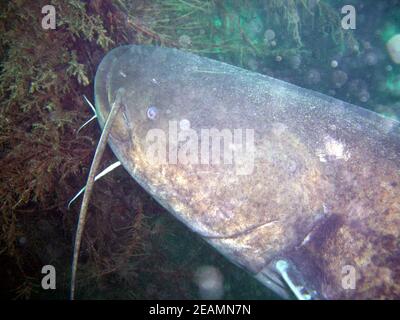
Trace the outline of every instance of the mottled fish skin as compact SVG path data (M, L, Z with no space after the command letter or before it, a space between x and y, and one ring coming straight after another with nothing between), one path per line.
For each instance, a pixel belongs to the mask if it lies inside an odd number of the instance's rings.
M103 126L118 88L125 88L124 104L111 133L109 144L127 171L163 206L237 265L241 266L261 279L260 274L265 274L270 281L262 281L284 296L288 296L284 285L274 269L274 262L280 259L288 261L297 278L316 298L333 299L400 299L400 132L398 123L361 108L315 92L263 75L174 49L133 45L115 48L102 61L96 75L95 96L99 122ZM205 128L254 130L255 157L253 172L248 175L237 175L237 164L227 165L175 164L155 165L146 158L146 135L150 129L158 128L168 132L169 121L189 120L192 129L198 132ZM346 264L355 267L356 289L346 289L342 286L343 268ZM149 107L157 107L157 116L150 120L147 114Z

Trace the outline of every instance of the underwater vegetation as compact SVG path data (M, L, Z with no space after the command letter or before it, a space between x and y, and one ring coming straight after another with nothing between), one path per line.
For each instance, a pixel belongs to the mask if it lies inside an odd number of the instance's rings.
M52 1L60 14L57 20L57 32L47 33L41 27L41 9L45 1L16 1L2 4L1 28L2 36L1 42L2 56L0 92L1 96L1 115L0 119L1 137L1 218L0 251L2 255L2 280L11 276L3 273L11 272L12 278L24 282L12 284L13 292L1 291L16 297L30 297L34 288L32 278L38 278L42 264L41 257L58 266L69 265L62 257L69 255L74 215L67 211L66 202L72 193L82 185L96 140L93 130L77 135L79 124L87 118L89 110L82 101L82 94L92 94L89 85L102 54L121 39L116 35L111 39L112 32L106 30L104 22L96 10L100 10L94 1L90 6L80 1ZM131 230L125 232L127 242L119 256L137 246L135 239L139 239L139 234L132 235L134 230L142 222L142 215L139 211L133 219L129 219ZM95 236L104 241L105 235L112 236L117 231L97 229L90 247L97 247ZM113 4L103 0L102 5L109 6L112 14ZM90 250L94 262L96 249ZM122 248L114 247L113 251L117 253ZM93 201L93 206L105 207ZM125 213L117 217L123 221ZM103 223L106 229L109 223Z
M372 42L365 35L339 29L341 1L306 0L234 1L167 0L139 1L118 0L70 1L39 1L17 0L0 4L0 52L1 56L0 79L0 206L0 296L11 298L66 298L69 282L69 269L73 238L79 204L67 210L67 203L84 184L100 132L96 123L77 132L79 127L93 115L83 99L83 93L93 102L93 81L97 66L107 51L120 45L136 43L176 47L279 78L360 104L377 105L376 110L395 117L399 114L400 69L374 47L379 44L383 47L392 36L399 33L400 10L392 10L385 21L369 21L377 30ZM78 279L82 298L199 298L194 276L204 263L220 267L225 279L223 298L275 298L266 289L232 266L197 237L185 229L162 209L120 168L97 183L91 201L90 216L84 236ZM46 264L53 264L59 270L57 294L44 293L40 288L40 268ZM40 23L42 17L41 8L49 3L55 6L57 14L57 30L43 30ZM103 160L104 167L115 159L109 149ZM379 85L372 86L363 78L367 69L368 80ZM248 283L243 291L240 281ZM374 10L385 12L385 6Z
M201 54L237 65L255 70L260 70L259 61L271 59L275 60L276 56L292 57L302 55L303 57L311 55L311 49L318 49L317 55L321 55L332 49L342 50L346 47L352 50L357 43L351 33L345 33L343 29L336 27L340 20L340 15L325 1L298 1L294 0L286 1L273 0L269 1L186 1L174 0L172 1L154 1L146 10L146 14L142 17L132 17L132 19L161 35L161 43L176 45L194 53ZM313 46L303 38L310 34L317 37L322 36L327 38L317 46Z

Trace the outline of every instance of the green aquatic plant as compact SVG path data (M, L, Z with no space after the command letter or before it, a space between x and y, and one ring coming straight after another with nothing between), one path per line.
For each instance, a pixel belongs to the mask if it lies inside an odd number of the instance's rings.
M68 67L66 70L67 75L74 76L75 76L78 81L78 83L87 86L90 82L86 74L86 69L85 65L78 62L77 60L76 51L72 51L71 55L71 59L68 63Z
M325 1L314 0L264 1L254 0L250 1L238 0L229 2L208 0L204 1L192 1L170 0L168 1L155 1L139 10L128 3L121 6L137 29L143 29L142 36L148 39L149 43L157 43L162 45L175 46L199 54L215 58L241 66L248 67L250 62L255 59L261 61L278 56L288 57L296 54L309 56L313 50L323 56L328 50L339 51L357 49L357 43L351 31L344 31L340 26L340 11L332 7ZM275 39L266 39L266 30L274 30ZM314 41L315 37L325 39L323 45L316 45Z
M290 35L295 42L297 46L302 47L303 43L300 34L300 24L301 26L300 14L298 4L302 5L304 9L309 9L305 1L301 1L291 0L285 1L273 0L268 2L267 3L267 14L269 13L271 20L275 19L275 21L281 25L286 25L288 34ZM313 11L307 11L312 15L313 15Z

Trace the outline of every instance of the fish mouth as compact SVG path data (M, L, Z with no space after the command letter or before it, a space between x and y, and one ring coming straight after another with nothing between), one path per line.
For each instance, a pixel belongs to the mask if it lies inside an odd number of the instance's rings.
M120 57L124 55L128 51L129 51L132 45L127 45L125 46L121 46L113 49L104 57L99 66L96 73L95 82L95 104L97 117L101 127L103 128L106 120L111 109L112 102L116 98L109 95L114 91L111 88L111 80L112 71L116 63L118 63Z

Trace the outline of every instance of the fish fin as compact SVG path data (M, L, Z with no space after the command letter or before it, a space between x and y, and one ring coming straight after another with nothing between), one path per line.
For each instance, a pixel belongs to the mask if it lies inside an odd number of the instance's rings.
M106 121L100 138L95 153L88 176L80 211L79 215L78 224L75 237L73 256L71 280L70 299L73 300L75 296L76 276L78 260L83 231L86 221L88 206L94 183L95 175L100 163L101 158L103 154L107 144L108 137L111 131L112 125L122 104L121 97L124 89L117 91L116 99L112 105L111 109Z
M296 285L295 284L292 280L288 273L289 265L289 263L285 260L278 260L275 265L276 270L278 271L283 279L286 283L287 285L296 297L297 299L302 300L311 300L312 296L308 293L304 293L302 292L304 288L304 287Z
M121 165L121 161L117 161L106 168L94 178L94 181L96 181L100 179L102 177L116 168ZM69 210L72 203L85 191L86 187L84 187L69 201L68 206L68 210Z

